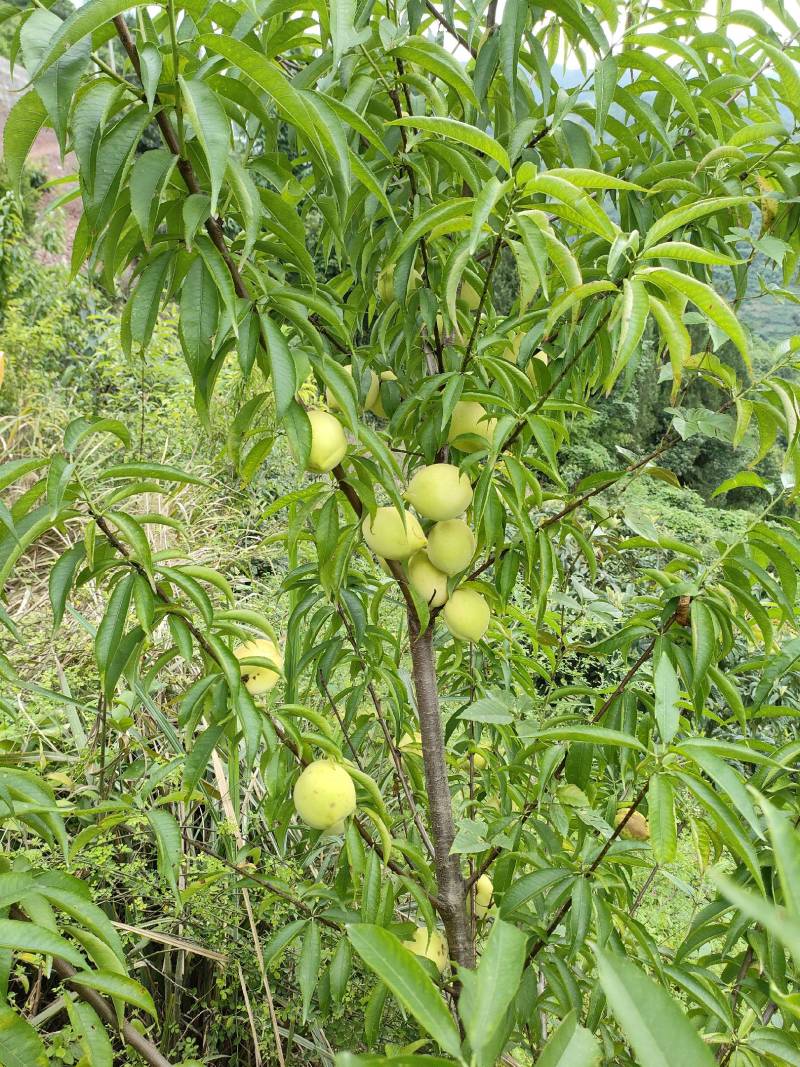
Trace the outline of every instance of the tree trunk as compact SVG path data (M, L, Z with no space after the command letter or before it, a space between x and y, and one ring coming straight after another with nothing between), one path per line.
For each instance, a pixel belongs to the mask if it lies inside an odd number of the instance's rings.
M440 713L431 626L420 634L416 618L409 618L414 685L421 733L423 758L434 850L434 860L438 891L438 909L445 927L450 957L461 966L471 968L475 967L475 956L467 910L467 893L459 858L450 854L455 832L448 783L443 731Z

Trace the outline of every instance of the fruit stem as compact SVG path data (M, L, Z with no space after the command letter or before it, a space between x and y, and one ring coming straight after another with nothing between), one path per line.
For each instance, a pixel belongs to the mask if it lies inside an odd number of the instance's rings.
M420 632L418 620L409 612L413 677L422 743L422 750L434 851L434 861L438 892L437 908L444 924L451 959L461 966L471 968L475 967L475 952L467 909L467 892L459 857L451 854L455 831L447 773L444 737L440 712L433 643L432 626Z

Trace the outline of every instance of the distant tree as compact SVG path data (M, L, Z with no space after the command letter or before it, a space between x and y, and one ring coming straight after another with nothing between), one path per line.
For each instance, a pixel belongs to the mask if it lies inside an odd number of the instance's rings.
M798 262L798 28L779 3L767 3L768 18L727 4L522 3L434 3L146 3L90 0L64 22L40 7L25 12L19 38L33 87L14 107L5 130L6 165L15 176L43 123L76 155L84 212L72 254L107 283L132 269L135 281L122 321L130 359L144 359L161 306L178 303L181 341L205 421L226 360L270 384L244 403L231 430L232 455L253 470L271 446L270 407L308 481L285 499L290 615L286 634L231 599L223 576L150 547L141 495L193 475L132 458L94 474L82 457L91 435L110 432L131 448L125 426L80 418L3 521L1 582L33 540L59 527L73 543L53 568L52 599L58 620L73 586L91 583L107 603L95 644L104 699L123 681L151 689L179 658L198 667L175 720L159 718L185 764L183 797L193 819L207 767L238 802L240 776L259 768L274 836L298 858L324 856L289 893L304 916L269 947L271 957L297 937L303 1012L341 999L355 954L377 978L359 1048L382 1050L380 1013L389 993L421 1027L434 1058L417 1041L395 1056L341 1054L340 1064L493 1064L517 1050L543 1064L797 1063L800 948L798 742L755 742L752 722L773 713L772 688L794 669L800 528L777 514L797 485L798 388L780 374L799 360L792 341L764 377L752 376L747 331L715 287L714 268L726 268L742 292L752 260L748 234L756 208L790 279ZM658 462L683 439L713 437L737 445L753 431L764 454L784 435L783 482L768 493L750 469L719 489L754 487L765 503L742 540L698 549L646 529L624 540L609 528L600 494L642 476L668 477ZM652 372L671 382L668 429L649 454L614 455L615 466L566 485L559 458L573 427L636 368L649 322L659 345ZM638 918L640 874L674 859L679 833L692 836L720 891L676 948L660 945ZM561 662L579 653L623 663L609 685L557 687ZM745 700L725 660L743 642L755 645L760 684ZM508 312L495 309L494 283L503 248L514 256L520 293ZM168 810L158 809L164 879L174 879L183 839ZM628 584L608 599L598 567L608 552L627 562ZM338 270L323 282L305 243L305 218L322 219L315 253ZM319 969L321 929L346 931L325 974ZM135 157L141 133L155 118L164 144ZM600 640L586 645L585 617L605 606ZM702 380L714 406L686 407L687 388ZM122 71L102 59L114 34L128 59ZM742 372L716 354L726 337L740 353ZM723 722L735 740L706 737L708 718ZM3 485L34 467L0 467Z

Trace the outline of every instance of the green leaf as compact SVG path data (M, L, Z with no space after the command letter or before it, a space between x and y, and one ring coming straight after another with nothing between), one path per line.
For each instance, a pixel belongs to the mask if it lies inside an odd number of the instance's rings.
M566 869L558 868L547 868L527 874L513 884L503 895L499 911L501 917L509 916L517 909L534 897L541 897L546 890L557 883L566 881L572 878L572 872Z
M632 748L642 751L647 750L635 737L615 730L593 725L580 726L576 725L555 727L536 731L531 735L536 739L546 741L569 741L588 742L593 744Z
M577 1012L573 1010L567 1014L547 1042L536 1062L535 1067L599 1067L602 1056L600 1045L591 1032L580 1025Z
M29 1023L6 1004L0 1004L0 1062L5 1067L48 1067L50 1061L42 1041L36 1031Z
M758 887L763 890L763 880L758 856L749 836L745 831L732 808L712 789L701 779L691 774L680 771L675 775L685 784L704 810L717 834L731 853L741 859Z
M660 865L674 862L677 850L677 825L675 815L673 786L669 778L662 774L656 774L651 777L648 792L648 819L651 835L651 846L656 860Z
M182 207L183 231L188 252L192 250L194 238L198 230L210 216L210 199L205 193L197 193L191 195L184 200Z
M205 82L198 80L186 80L180 76L179 82L187 116L202 147L206 160L211 181L210 208L212 215L217 214L217 202L227 168L230 149L230 124L227 116L215 93Z
M473 213L468 250L470 256L474 254L482 239L484 227L492 211L500 198L507 193L511 186L510 182L502 183L493 175L476 197L475 206Z
M223 727L219 724L212 724L199 737L186 757L184 765L183 786L187 796L191 796L198 783L205 772L212 753L222 733Z
M680 696L680 682L667 650L663 650L660 654L654 676L655 700L655 715L662 741L666 744L670 743L678 729L680 716L680 709L678 703Z
M258 85L272 100L285 120L303 136L315 162L338 180L341 190L348 191L350 178L346 149L340 127L327 126L316 106L313 96L296 89L285 76L277 63L240 41L223 34L206 33L194 38L194 46L207 48L211 54L219 54L235 65Z
M63 928L66 933L83 947L87 954L98 969L124 974L126 970L124 963L124 951L120 948L119 955L102 939L83 926L67 925Z
M240 258L242 262L246 261L252 251L260 232L261 221L263 212L258 189L249 173L236 157L230 156L228 160L227 169L228 178L235 195L244 226L245 240L240 253Z
M4 551L0 557L2 564L0 568L0 590L2 590L8 578L19 559L31 544L59 522L59 515L54 513L48 506L35 512L16 522L16 536L9 534L5 540L10 542L10 549ZM0 540L0 545L6 546Z
M123 479L154 479L158 481L173 482L182 484L205 485L204 480L172 465L155 462L132 462L113 466L103 469L97 477L102 480Z
M527 4L519 0L507 0L503 10L499 33L499 42L500 60L512 110L512 114L516 114L517 86L518 69L521 50L522 37L527 19L528 11Z
M458 217L466 217L471 210L473 202L471 198L457 197L438 203L424 211L408 224L395 244L389 251L386 258L388 262L396 262L402 254L430 231L437 227L454 220Z
M77 879L59 872L47 872L37 880L37 890L40 894L73 919L80 922L84 928L106 945L116 958L118 967L124 960L124 951L120 938L113 925L103 910L90 899L86 886Z
M497 1029L504 1024L506 1012L518 991L524 967L527 935L511 924L496 918L484 946L476 971L461 970L460 974L462 985L459 1010L471 1048L477 1059L479 1067L492 1067L495 1061L493 1050Z
M126 111L119 120L103 130L96 148L95 162L90 163L92 181L84 193L85 213L92 232L98 232L104 228L114 212L120 188L129 169L142 134L150 119L150 113L143 104ZM96 120L97 116L90 115Z
M154 101L162 71L163 61L159 48L151 42L147 41L139 46L140 67L142 84L145 91L148 107L152 110L154 105Z
M705 677L716 651L716 634L713 617L705 603L701 600L696 599L691 602L690 616L692 639L694 683L696 687Z
M96 1012L89 1004L67 995L64 999L71 1022L87 1060L87 1067L113 1067L114 1051L103 1024Z
M33 143L46 119L47 113L40 96L35 91L31 91L18 99L7 115L3 131L3 158L10 185L16 194L20 196L20 183L24 165Z
M629 1041L641 1067L673 1067L677 1064L690 1064L694 1067L714 1067L715 1059L679 1006L666 991L626 958L596 950L600 982L610 1008Z
M477 107L478 103L472 83L461 64L440 44L421 36L413 36L404 40L402 44L392 50L392 55L408 61L429 71L455 90L459 98L467 101Z
M320 972L321 946L319 924L312 921L308 926L300 952L297 966L298 982L301 991L303 1012L302 1016L304 1023L308 1016L314 991L319 980Z
M89 62L90 54L90 45L88 41L80 41L59 57L56 63L44 74L37 72L34 79L37 92L44 103L52 128L56 134L62 156L66 146L66 127L73 96ZM26 68L31 72L35 69L62 25L61 19L48 10L34 9L21 26L20 39Z
M122 534L130 549L130 557L136 560L150 576L153 571L153 563L151 549L146 533L140 524L132 516L120 511L110 510L105 513L105 519L114 524Z
M511 166L507 151L493 137L469 124L455 119L438 116L414 116L401 117L390 121L386 125L399 125L410 126L419 131L443 136L480 151L498 163L510 175Z
M346 929L350 941L367 966L374 971L402 1005L433 1038L443 1050L460 1059L460 1040L457 1028L442 996L417 958L391 933L378 926L370 924L350 925Z
M691 336L676 310L666 302L650 294L649 299L650 310L667 345L672 371L673 382L670 401L674 402L677 397L682 381L683 368L691 355L692 347Z
M752 198L745 196L731 196L701 200L691 204L679 207L667 212L660 217L649 230L645 239L643 253L663 240L667 235L684 226L699 219L718 212L730 210L750 203Z
M328 6L330 25L330 31L333 48L332 67L337 68L344 53L354 44L356 35L354 21L356 10L355 0L331 0Z
M691 752L693 756L694 750L701 750L721 757L726 760L737 760L742 763L750 763L759 764L768 767L777 765L770 755L758 751L752 744L735 742L728 740L719 740L715 737L690 737L680 744L681 751Z
M119 645L124 630L131 599L135 574L130 572L120 579L114 588L102 619L97 629L95 640L95 656L101 675L105 675L110 666L112 657Z
M786 909L795 919L800 920L800 835L783 814L772 804L762 798L760 801L767 823Z
M404 1053L397 1056L386 1056L358 1055L348 1052L336 1054L335 1061L335 1067L452 1067L455 1061L434 1056Z
M564 205L558 212L577 225L587 229L613 243L620 233L619 229L595 200L591 198L580 185L560 176L564 171L538 173L527 182L525 187L528 192L543 193ZM595 177L595 172L575 171L567 170L566 175L577 175L579 180L587 180L587 176Z
M759 475L752 471L742 471L721 483L711 494L712 499L738 488L748 487L751 488L758 488L767 491L767 485Z
M47 458L21 458L15 460L11 460L0 465L0 490L4 489L26 475L46 466L49 462Z
M182 855L180 826L172 813L163 809L152 809L147 814L147 818L154 833L157 844L159 873L165 878L175 897L179 907L181 899L178 890L177 879Z
M305 410L294 398L284 416L283 424L286 431L291 452L299 466L306 469L311 446L311 429L310 422Z
M664 242L644 249L640 257L646 259L660 258L699 263L709 265L727 265L731 266L741 264L743 261L719 253L688 242Z
M149 248L153 238L163 190L169 180L178 158L165 149L155 149L143 153L137 158L131 169L129 186L131 209L142 233L145 247Z
M269 967L280 955L299 935L308 924L308 920L300 919L292 922L278 930L264 946L264 967Z
M140 273L136 287L128 306L130 313L130 339L138 345L143 353L147 349L157 320L160 308L161 296L174 256L173 251L166 251L152 259Z
M596 64L594 75L595 101L595 130L598 138L602 138L611 104L613 100L618 78L618 70L616 62L612 55L607 55Z
M600 294L617 291L617 287L613 282L606 280L585 283L569 289L561 295L551 304L547 319L547 330L550 331L559 318L584 300Z
M267 315L262 315L260 319L266 340L270 365L271 377L277 412L280 417L284 416L295 401L295 396L298 386L295 365L285 337L272 319Z
M777 908L774 904L753 892L743 889L740 885L718 870L711 868L709 875L719 890L745 917L758 923L782 945L787 949L792 956L796 966L800 966L800 921L788 917L785 910Z
M648 294L643 283L635 278L623 280L623 294L617 299L621 309L620 318L620 326L613 367L605 384L608 392L637 350L646 326L650 309Z
M90 0L68 17L53 36L49 48L42 57L36 70L30 73L37 78L64 54L69 48L123 13L145 5L146 0Z
M218 293L230 317L230 324L234 334L238 334L237 301L237 296L229 269L216 245L206 236L198 234L195 240L195 248L201 257L208 272L212 277Z
M130 433L126 425L120 420L98 416L86 416L76 418L69 423L64 433L63 444L66 452L73 453L77 450L78 445L89 436L95 434L109 434L114 436L128 449L131 444Z
M607 54L610 50L609 43L599 23L588 6L580 5L572 0L545 0L541 5L544 9L553 11L558 17L575 31L581 40L591 47L598 54Z
M151 995L141 984L124 975L108 971L97 970L90 972L79 972L69 978L70 984L85 986L110 997L124 1001L156 1018L157 1014Z
M639 277L656 284L665 291L676 290L689 298L703 315L714 323L732 340L739 350L747 366L750 367L749 346L744 330L732 309L710 286L689 276L667 268L646 268L639 273Z
M201 382L212 354L214 339L217 332L219 320L219 299L216 285L202 258L198 256L194 260L186 274L181 290L179 331L184 358L195 382ZM208 199L203 197L205 202L201 213L205 212Z
M620 66L645 72L659 82L667 94L678 102L692 123L699 124L700 120L690 92L685 81L661 58L641 48L634 50L626 50L617 57Z
M27 952L58 957L80 968L85 966L85 960L77 949L59 935L32 922L10 919L0 919L0 948L10 949L16 952Z

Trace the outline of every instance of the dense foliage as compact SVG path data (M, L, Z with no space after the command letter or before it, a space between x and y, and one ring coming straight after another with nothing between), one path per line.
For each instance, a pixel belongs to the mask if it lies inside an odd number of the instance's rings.
M800 924L795 666L800 524L793 514L798 465L798 349L792 337L755 342L739 310L757 283L790 306L798 258L798 28L779 5L768 5L772 24L749 10L577 3L408 5L177 4L91 0L64 20L42 7L4 9L32 82L5 124L5 167L16 190L35 134L46 124L76 159L83 212L71 253L73 270L124 296L118 358L108 359L110 311L97 306L92 364L78 367L92 404L23 454L12 439L0 473L0 573L5 699L58 701L78 750L97 740L84 780L43 778L12 753L0 768L2 816L16 844L0 872L0 1059L44 1064L53 1050L19 1005L27 967L62 979L68 1020L87 1064L111 1064L113 1030L149 1064L164 1064L182 1024L179 996L154 992L113 922L107 847L135 870L137 834L154 850L160 889L188 923L204 878L233 895L256 965L238 974L252 1038L217 1027L197 1054L239 1063L304 1055L354 1064L797 1063ZM152 453L157 427L185 421L189 381L208 457L216 457L220 406L227 422L225 457L246 485L226 506L252 508L254 486L271 496L245 523L280 553L280 600L271 602L203 553L193 529L214 506L210 478L185 458ZM37 553L48 555L51 624L90 633L97 672L91 695L26 673L23 616ZM664 937L646 894L689 848L713 887L685 928ZM0 308L5 334L15 331L18 402L27 333L78 314L68 295L35 327L18 298ZM213 999L202 945L176 940L170 990L188 979ZM710 522L686 483L748 507ZM29 364L51 381L65 360L58 340L50 367L34 343ZM115 377L127 400L113 415L99 394ZM685 524L684 535L660 520L648 489ZM277 967L292 958L294 971L273 999ZM347 1016L331 1049L320 1026ZM154 365L175 384L147 392ZM24 224L6 197L9 234ZM185 370L167 355L176 330ZM286 473L286 445L304 481ZM293 1049L295 1025L315 1036ZM8 287L18 264L0 259Z

